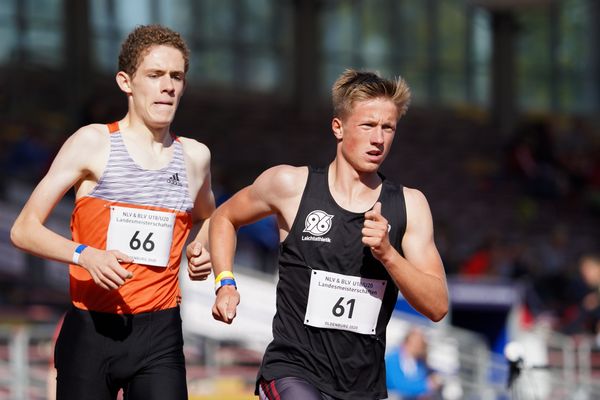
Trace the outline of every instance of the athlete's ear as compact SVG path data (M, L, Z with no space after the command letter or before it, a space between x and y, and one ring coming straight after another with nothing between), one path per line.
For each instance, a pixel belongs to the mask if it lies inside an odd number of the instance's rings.
M343 128L341 119L335 116L332 120L332 130L337 140L342 140L343 136Z
M116 75L116 80L118 85L121 90L127 94L129 94L132 92L131 87L131 78L128 74L123 71L119 71Z

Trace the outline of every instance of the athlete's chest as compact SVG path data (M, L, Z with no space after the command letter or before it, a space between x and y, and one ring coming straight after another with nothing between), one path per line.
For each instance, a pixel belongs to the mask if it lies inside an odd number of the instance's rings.
M340 208L338 205L331 201L316 199L308 197L299 210L294 231L295 236L300 236L301 241L319 242L332 244L333 249L338 246L346 247L357 239L360 239L361 231L364 224L364 215L360 213L353 213Z

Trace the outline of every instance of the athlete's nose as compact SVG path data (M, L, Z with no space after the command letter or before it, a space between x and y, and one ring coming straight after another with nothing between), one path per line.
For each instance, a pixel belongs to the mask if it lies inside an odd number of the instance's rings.
M161 82L161 87L162 91L166 91L170 93L174 92L175 88L174 84L173 83L173 79L167 74L166 74L162 77Z
M383 144L384 140L384 136L382 127L381 126L377 126L373 131L371 135L371 143L376 144Z

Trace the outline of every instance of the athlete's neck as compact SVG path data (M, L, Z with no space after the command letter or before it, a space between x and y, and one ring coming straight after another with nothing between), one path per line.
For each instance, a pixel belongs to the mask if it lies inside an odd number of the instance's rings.
M163 168L171 162L174 150L173 143L173 139L170 135L168 129L158 130L154 130L144 124L136 123L135 120L126 116L123 120L119 122L122 139L129 154L136 164L142 168L149 170L155 170Z
M172 144L172 138L170 132L170 125L157 127L153 127L146 124L142 121L128 113L119 123L119 127L122 132L133 133L138 141L142 141L146 142L153 147L158 144L168 148Z
M381 188L382 181L377 172L360 173L353 168L337 159L330 164L328 172L328 183L330 192L338 204L345 209L356 212L362 212L368 210L378 199Z

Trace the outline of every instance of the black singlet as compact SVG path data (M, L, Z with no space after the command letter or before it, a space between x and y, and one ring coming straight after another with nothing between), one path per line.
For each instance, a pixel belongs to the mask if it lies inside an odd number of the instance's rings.
M277 287L276 312L273 322L273 340L267 348L258 375L268 381L289 376L304 378L321 391L338 398L351 399L379 399L387 397L384 356L386 339L385 332L397 299L398 290L384 267L372 255L370 249L361 243L364 213L354 213L341 208L330 194L326 170L309 167L308 178L295 220L287 237L280 246L279 265L279 281ZM374 334L361 334L344 330L312 327L304 324L312 270L327 271L346 275L387 281L386 287ZM401 253L401 242L406 226L406 210L402 187L393 184L382 176L383 182L379 200L382 204L382 214L390 224L389 238L392 245Z

